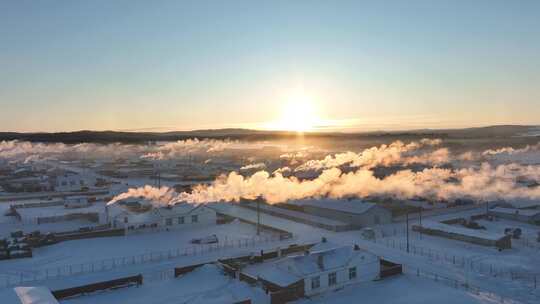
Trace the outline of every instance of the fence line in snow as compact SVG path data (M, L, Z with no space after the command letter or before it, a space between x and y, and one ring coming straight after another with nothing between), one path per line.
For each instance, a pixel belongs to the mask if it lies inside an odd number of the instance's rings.
M189 256L202 255L207 253L236 248L248 248L271 242L294 239L294 237L285 239L280 235L271 235L269 236L257 236L249 238L234 240L225 240L221 243L184 247L129 256L116 257L78 264L73 264L35 270L21 271L17 271L0 274L0 286L5 288L10 287L17 286L23 283L33 282L70 276L91 273L106 271L134 265L139 265L154 262L165 261L182 257Z
M419 246L411 242L409 244L409 254L427 257L434 261L440 262L444 264L453 265L459 268L474 272L479 274L508 279L522 281L529 285L533 289L540 288L540 274L516 271L513 271L503 267L499 267L493 264L479 261L467 257L454 254L450 254L427 247ZM402 241L397 241L393 239L384 238L374 241L378 244L382 244L389 248L396 249L406 252L407 250L407 243Z
M485 299L489 299L494 302L501 303L515 303L512 299L508 298L471 284L469 282L454 278L450 278L450 277L429 271L424 270L419 268L409 267L405 267L404 272L413 275L424 278L429 279L456 289L463 290L472 293Z

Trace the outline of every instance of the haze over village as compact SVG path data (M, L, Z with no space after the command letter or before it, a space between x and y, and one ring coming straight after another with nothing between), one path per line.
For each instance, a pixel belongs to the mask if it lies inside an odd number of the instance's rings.
M514 304L540 303L540 65L540 5L535 1L416 1L398 2L334 1L112 1L7 1L0 1L0 36L4 42L0 56L0 304L12 304L211 303L218 304L415 303Z

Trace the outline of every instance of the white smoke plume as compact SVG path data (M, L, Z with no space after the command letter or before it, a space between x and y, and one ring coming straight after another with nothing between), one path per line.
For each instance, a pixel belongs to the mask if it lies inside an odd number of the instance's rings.
M398 141L392 143L388 145L385 144L378 147L374 147L366 149L359 153L351 152L350 151L327 156L321 160L310 160L295 169L297 171L323 170L324 169L339 167L347 164L352 167L363 168L372 168L380 165L387 166L399 164L407 165L414 163L437 165L443 164L449 162L449 152L447 148L441 148L434 151L424 151L424 148L432 148L442 143L441 139L423 139L418 142L412 142L408 144Z
M110 144L98 144L90 143L74 144L52 143L36 143L16 140L0 142L0 159L4 159L25 162L34 162L41 161L60 156L76 159L108 159L125 158L136 159L140 158L154 160L163 160L179 158L185 158L186 156L212 154L218 153L231 149L240 149L244 150L257 149L270 146L281 148L283 147L265 142L251 143L238 141L206 139L201 140L197 139L188 139L185 140L155 145L136 145L116 143Z
M241 171L256 170L262 170L266 168L266 164L264 163L256 163L252 164L246 165L240 168Z
M132 198L142 198L150 201L154 207L160 207L168 205L171 201L179 195L172 189L168 187L163 187L159 188L147 185L146 186L137 188L131 188L126 192L120 194L114 197L107 205L111 205L121 200Z
M167 143L159 146L154 150L143 155L140 157L146 159L159 160L184 158L190 155L195 154L205 153L205 154L222 152L226 150L230 150L235 149L240 150L260 149L271 145L265 142L255 143L242 142L240 141L224 140L206 139L200 140L196 138L195 139L179 140L179 141Z
M271 175L265 171L260 171L249 177L244 177L235 172L220 177L211 185L199 185L190 193L185 192L177 194L167 189L146 188L134 189L114 199L132 196L143 196L149 199L155 198L173 204L182 202L195 203L203 203L223 201L238 201L243 198L250 199L262 197L269 203L277 203L298 199L317 197L329 197L333 198L378 196L405 199L423 197L428 199L452 201L459 198L468 197L478 200L516 199L517 198L540 199L540 187L531 188L520 185L517 181L521 177L526 177L540 182L540 166L525 166L514 164L495 166L485 163L481 167L455 170L439 168L431 168L418 172L402 170L383 178L376 178L371 170L362 168L354 172L344 173L338 168L326 169L317 179L301 181L294 177L287 178L278 173Z
M97 158L102 158L137 157L146 150L149 146L137 145L128 145L116 143L114 144L100 144L86 143L71 145L60 143L36 143L14 140L12 141L4 141L0 142L0 158L16 161L29 162L33 162L45 160L51 157L62 156L66 156L80 159Z
M483 152L483 156L490 160L492 160L500 163L511 162L517 162L523 164L540 164L540 142L535 145L527 145L526 147L519 149L515 149L511 147L506 147L498 149L492 150L487 150Z

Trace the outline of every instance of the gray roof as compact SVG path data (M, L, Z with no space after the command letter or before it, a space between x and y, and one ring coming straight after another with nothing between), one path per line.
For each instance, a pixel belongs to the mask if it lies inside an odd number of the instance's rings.
M288 203L291 204L301 206L309 206L350 213L357 214L362 214L366 212L377 205L374 203L367 202L360 200L348 200L326 199L307 199L309 200L304 200L292 201Z
M495 207L497 208L493 208L490 210L491 212L508 214L515 215L519 215L532 217L537 215L540 214L540 210L532 209L519 209L509 208Z

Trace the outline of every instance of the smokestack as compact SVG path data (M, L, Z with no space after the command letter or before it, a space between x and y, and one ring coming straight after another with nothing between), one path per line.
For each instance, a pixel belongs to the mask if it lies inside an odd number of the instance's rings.
M324 256L321 254L320 253L317 257L317 261L318 267L321 269L319 270L324 270Z

